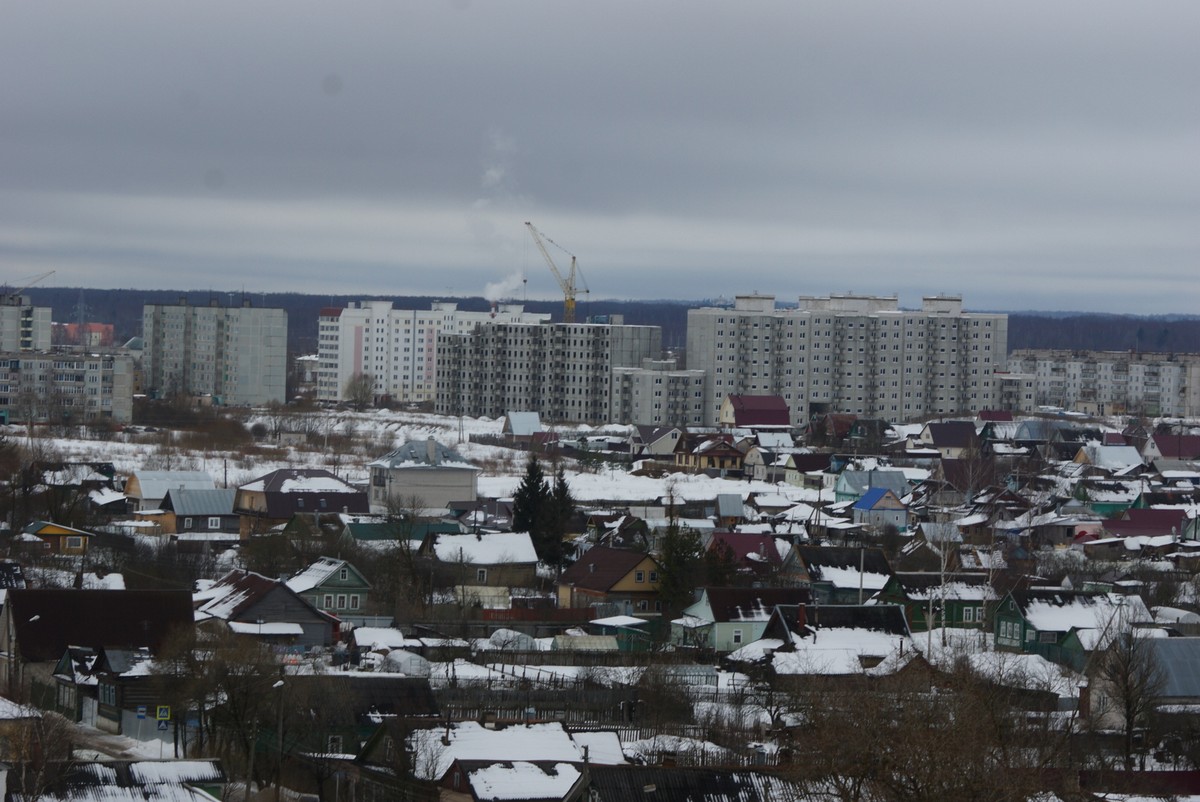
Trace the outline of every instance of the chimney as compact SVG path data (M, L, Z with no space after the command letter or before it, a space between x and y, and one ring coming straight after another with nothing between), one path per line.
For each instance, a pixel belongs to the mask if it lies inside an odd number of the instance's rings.
M427 455L429 464L433 465L437 465L437 445L436 441L432 435L430 435L427 440Z

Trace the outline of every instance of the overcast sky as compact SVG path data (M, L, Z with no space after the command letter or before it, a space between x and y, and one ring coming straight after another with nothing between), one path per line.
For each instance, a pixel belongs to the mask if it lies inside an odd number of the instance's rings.
M7 4L0 18L0 282L54 270L46 285L382 294L561 296L523 225L527 219L577 257L593 298L706 298L759 290L786 299L838 291L896 295L909 307L931 292L962 294L967 308L1200 313L1200 2L931 2L519 2L143 2L58 0Z

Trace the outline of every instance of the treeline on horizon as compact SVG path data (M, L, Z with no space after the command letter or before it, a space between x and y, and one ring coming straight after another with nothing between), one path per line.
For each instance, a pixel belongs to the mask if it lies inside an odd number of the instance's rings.
M490 303L482 298L444 298L433 296L312 295L296 293L252 293L203 291L55 288L31 288L25 292L35 305L52 307L54 322L78 322L81 303L86 322L113 323L115 339L120 342L141 334L142 308L145 303L178 303L182 297L191 305L240 305L246 299L255 307L280 307L287 310L289 321L289 350L296 354L316 353L317 319L322 307L346 307L349 302L375 299L390 300L398 308L428 309L431 302L444 300L457 303L460 310L485 311ZM1200 352L1200 316L1134 316L1081 313L1009 313L1009 351L1025 348L1183 353ZM621 314L626 324L662 326L664 347L682 349L686 343L686 312L703 302L668 301L585 300L578 303L577 318ZM527 312L549 312L560 321L563 307L560 301L522 301Z

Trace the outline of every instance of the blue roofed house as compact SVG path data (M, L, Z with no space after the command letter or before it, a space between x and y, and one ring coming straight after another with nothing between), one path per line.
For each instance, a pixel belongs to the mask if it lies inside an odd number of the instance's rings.
M888 488L899 498L903 498L909 494L910 486L904 471L895 469L856 470L846 469L839 474L834 486L836 502L856 501L870 488Z
M868 489L852 506L852 517L855 522L877 530L882 530L888 526L893 526L901 532L906 531L908 526L908 510L904 503L891 489L883 487L874 487Z

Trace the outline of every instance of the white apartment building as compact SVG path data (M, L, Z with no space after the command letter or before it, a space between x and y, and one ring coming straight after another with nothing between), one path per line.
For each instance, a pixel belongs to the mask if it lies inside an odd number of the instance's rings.
M443 336L437 371L436 411L440 414L499 417L511 410L538 412L543 421L603 424L609 420L614 369L641 366L645 359L660 356L662 335L660 327L623 325L621 315L612 315L612 324L502 324L478 327L469 334Z
M730 394L772 394L782 396L791 408L794 420L806 420L816 413L839 412L903 421L938 415L967 413L996 406L1000 391L994 372L1006 370L1008 315L963 312L960 296L925 297L920 310L901 310L895 297L844 295L800 298L797 308L776 308L774 295L737 296L734 308L698 308L688 312L687 365L707 372L703 425L715 425L724 398Z
M0 352L7 353L22 351L42 351L51 349L52 311L49 307L34 307L27 296L19 295L5 294L0 297Z
M703 419L704 403L705 371L680 369L676 359L643 359L640 367L615 367L613 371L608 422L638 425L687 427L700 425Z
M355 374L368 374L375 381L375 398L408 403L434 402L437 394L436 382L440 337L469 333L479 325L502 324L540 324L550 321L550 313L527 313L519 304L502 304L488 312L459 311L456 303L434 302L430 310L394 309L390 301L366 301L343 308L321 309L319 321L317 395L319 401L335 402L344 401L344 389Z
M1165 416L1200 416L1200 354L1141 353L1122 351L1077 351L1030 349L1013 352L1008 362L1011 371L1032 375L1034 399L1030 409L1040 406L1053 406L1098 415L1130 413Z
M247 301L240 307L195 306L182 302L178 304L145 304L143 316L143 387L147 393L163 398L178 395L210 395L220 404L257 406L286 400L287 359L287 313L284 309L251 307Z
M78 424L104 419L126 424L132 420L132 403L135 366L133 356L112 354L40 353L0 353L0 417L9 422L28 423Z

